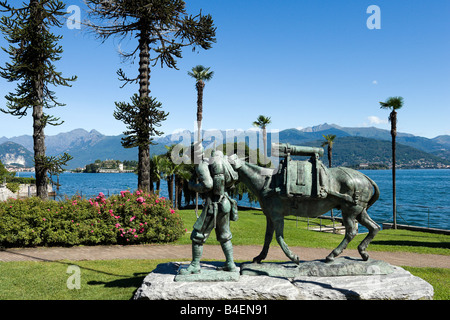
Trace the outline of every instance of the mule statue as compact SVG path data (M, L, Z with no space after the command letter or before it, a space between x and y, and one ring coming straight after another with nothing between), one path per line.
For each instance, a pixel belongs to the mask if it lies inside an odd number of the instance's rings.
M375 182L361 172L344 167L326 168L318 158L323 155L323 148L292 146L288 144L273 144L272 149L272 155L277 154L283 157L277 169L264 168L247 162L235 155L228 157L231 166L238 173L239 181L243 182L257 197L267 220L264 244L262 251L253 261L259 263L267 257L269 247L275 231L277 241L283 251L289 259L298 264L300 258L292 253L283 237L284 217L290 215L313 218L321 215L335 208L342 211L343 224L345 228L345 236L342 242L326 257L326 261L330 262L344 250L357 233L357 229L354 222L355 219L369 231L366 237L358 246L358 250L363 260L368 260L369 256L366 249L380 228L368 215L367 210L379 197L379 189ZM311 156L308 161L293 160L290 156Z

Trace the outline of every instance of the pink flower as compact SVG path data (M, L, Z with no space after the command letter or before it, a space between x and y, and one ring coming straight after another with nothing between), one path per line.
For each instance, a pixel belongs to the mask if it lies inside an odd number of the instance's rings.
M115 226L117 228L119 228L121 226L118 222Z
M139 191L140 190L136 191L136 195L140 195L142 193Z
M175 211L174 209L170 209L170 213L172 214L176 212Z
M112 217L113 215L113 210L111 209L110 208L109 212L111 215Z
M103 198L104 196L104 195L101 191L99 194L99 197Z
M130 218L130 222L131 222L137 217L134 216Z
M140 197L136 199L137 202L143 204L141 203L145 202L145 199L142 197Z
M44 219L43 217L43 221L46 221L45 217Z
M138 238L138 235L134 235L135 238Z

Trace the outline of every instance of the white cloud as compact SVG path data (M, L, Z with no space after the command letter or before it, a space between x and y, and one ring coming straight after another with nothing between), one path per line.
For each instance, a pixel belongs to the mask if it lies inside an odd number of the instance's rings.
M378 84L377 80L375 80L371 82L373 83L371 84L377 85Z
M370 124L386 124L388 123L388 119L382 119L376 116L369 116L368 119Z

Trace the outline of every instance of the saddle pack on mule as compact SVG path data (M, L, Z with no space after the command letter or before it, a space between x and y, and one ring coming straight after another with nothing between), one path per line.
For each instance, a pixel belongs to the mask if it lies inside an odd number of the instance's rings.
M275 176L275 192L285 197L312 198L321 199L327 197L329 188L328 170L319 158L323 156L324 152L322 148L309 147L303 146L296 146L284 144L272 144L272 155L282 157L278 170ZM297 160L293 160L291 156L308 156L311 158L305 161Z

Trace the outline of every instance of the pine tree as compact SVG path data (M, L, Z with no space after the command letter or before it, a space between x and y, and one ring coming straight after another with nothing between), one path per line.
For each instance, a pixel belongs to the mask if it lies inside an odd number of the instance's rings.
M89 10L89 15L92 20L88 24L103 42L112 36L118 36L123 38L134 37L138 39L138 43L130 53L120 53L124 58L133 60L138 52L139 58L139 66L137 78L128 78L122 70L118 70L119 80L124 81L124 85L131 83L139 83L139 99L149 98L150 88L150 62L154 66L159 63L162 67L177 68L176 59L182 57L182 48L187 47L209 49L215 40L215 29L211 16L200 13L196 16L188 15L185 8L185 2L181 0L86 0ZM150 156L149 145L139 145L138 188L146 191L150 190ZM141 120L143 125L150 126L149 119L145 118L146 111L142 110Z
M22 118L32 109L34 153L37 196L43 199L48 198L48 180L47 173L51 166L48 158L45 154L45 139L44 128L48 125L59 125L63 122L58 118L43 112L47 109L65 105L56 101L56 96L50 87L63 86L70 86L69 82L74 81L76 77L65 78L55 69L54 62L60 60L63 49L57 43L63 37L54 34L49 30L53 27L61 27L63 23L59 20L65 13L65 4L58 0L30 0L28 5L24 3L22 8L15 8L9 5L7 1L0 1L0 11L5 14L0 19L0 30L5 36L10 45L2 49L11 57L11 62L7 62L5 67L0 67L0 76L11 82L18 82L16 92L6 95L7 108L0 111ZM65 159L64 155L59 159Z

